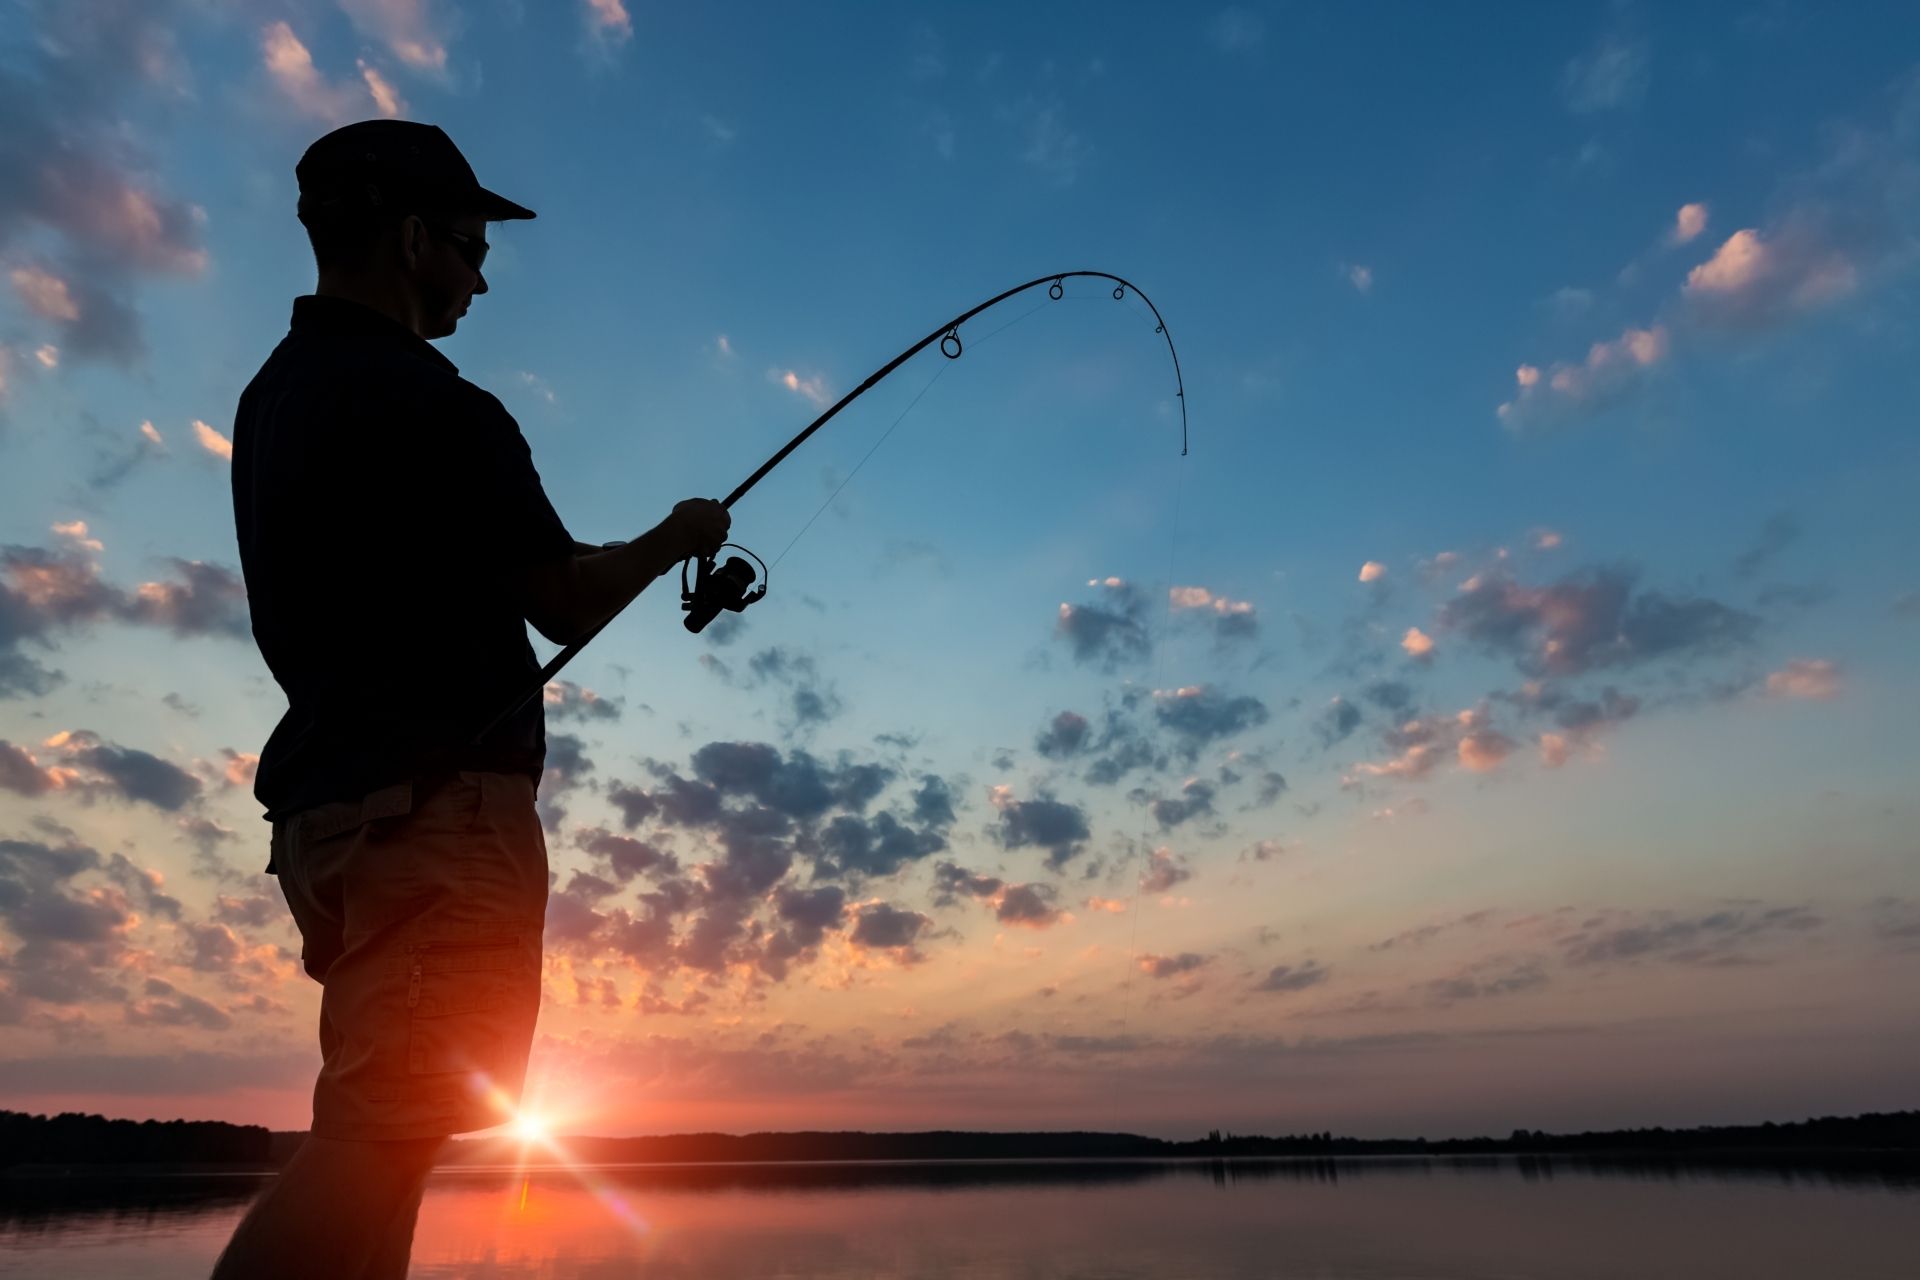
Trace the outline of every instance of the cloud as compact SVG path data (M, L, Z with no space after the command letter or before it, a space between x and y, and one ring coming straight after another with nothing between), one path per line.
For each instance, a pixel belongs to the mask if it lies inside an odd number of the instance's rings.
M976 873L950 861L943 861L934 866L934 906L941 907L954 905L963 898L986 899L997 897L1005 883L1000 878Z
M1142 955L1137 962L1141 971L1151 978L1161 980L1191 974L1211 963L1211 957L1191 952L1170 956L1150 954Z
M596 40L623 43L632 37L632 26L631 17L622 0L583 0L584 16L588 32Z
M1721 245L1712 258L1691 270L1682 293L1705 321L1735 327L1761 327L1828 304L1856 290L1859 271L1845 253L1829 244L1809 224L1793 223L1769 241L1753 228L1738 230Z
M1151 650L1145 623L1146 601L1135 585L1116 577L1090 580L1088 584L1105 592L1101 602L1076 604L1060 603L1055 634L1068 642L1075 662L1096 667L1108 675L1117 672L1122 666L1143 661Z
M912 953L916 941L934 922L922 913L880 902L871 902L853 908L855 922L848 939L855 947Z
M1669 242L1678 245L1689 243L1702 233L1707 226L1709 210L1707 204L1695 202L1683 205L1677 212L1674 224L1669 233Z
M414 71L436 75L444 73L447 65L447 36L435 13L438 7L433 0L337 0L342 8L361 32L385 44L392 54Z
M1597 701L1571 697L1558 688L1531 681L1514 700L1526 710L1551 713L1555 729L1540 733L1538 740L1542 763L1549 768L1562 767L1577 750L1592 754L1597 750L1595 739L1636 714L1641 700L1609 686L1603 688Z
M208 453L226 462L232 462L233 450L231 441L216 429L203 421L195 419L192 424L196 442Z
M622 711L621 700L606 698L571 681L557 680L548 683L543 690L545 713L550 722L577 721L583 723L594 721L619 721Z
M1009 850L1031 847L1045 848L1047 865L1057 870L1079 853L1091 835L1085 811L1077 806L1045 796L1024 802L996 792L994 801L1000 815L994 833L1002 845Z
M389 81L373 66L364 59L358 59L357 65L369 93L380 115L390 119L405 118L409 106Z
M31 313L59 326L62 342L76 355L105 358L127 363L143 352L136 318L124 303L94 283L78 278L70 280L43 264L30 264L13 269L9 276L17 296ZM49 369L58 365L58 349L50 345L41 348L40 364Z
M22 641L32 640L47 646L50 633L111 615L125 597L99 579L96 564L83 553L18 546L0 547L0 697L33 696L47 692L63 677L17 651Z
M69 522L56 522L50 526L50 531L59 536L66 539L75 547L84 551L99 552L105 549L103 543L90 535L88 524L84 521L77 520Z
M1363 295L1370 293L1374 280L1372 268L1362 264L1350 264L1345 269L1345 276L1354 289Z
M1162 846L1153 850L1150 855L1147 869L1141 876L1139 884L1141 892L1151 895L1164 894L1193 878L1194 873L1183 858L1175 854L1170 848Z
M1170 608L1176 613L1204 610L1213 613L1217 636L1223 640L1252 638L1259 633L1255 606L1251 602L1233 600L1223 595L1216 595L1203 587L1176 587L1169 589Z
M72 777L59 790L74 790L89 796L103 794L130 802L144 802L166 811L177 811L199 797L203 788L199 779L183 769L142 750L114 745L89 730L64 730L49 737L43 745L59 753Z
M824 409L833 404L834 398L827 388L822 375L804 376L791 369L769 369L768 374L770 380L805 399L817 408Z
M1369 560L1364 563L1358 573L1358 580L1363 583L1372 583L1384 577L1388 568L1381 562Z
M1617 405L1644 383L1650 369L1664 361L1670 353L1670 338L1666 327L1657 322L1646 328L1627 327L1618 338L1594 343L1581 363L1554 362L1546 371L1527 363L1517 369L1515 398L1499 406L1496 416L1510 430L1521 432L1559 423Z
M224 1030L232 1024L231 1016L201 998L178 990L163 979L149 978L144 985L145 998L134 1000L126 1007L126 1019L131 1024L195 1028L211 1031Z
M1516 745L1513 740L1494 730L1483 727L1476 727L1463 734L1457 744L1457 756L1462 767L1475 772L1486 772L1494 770L1512 753Z
M260 758L256 753L241 752L231 748L222 748L222 755L226 761L223 771L224 780L228 786L251 786L255 780Z
M1183 752L1191 759L1205 745L1266 723L1270 713L1262 700L1250 695L1226 695L1209 684L1153 691L1154 718L1157 724L1175 735Z
M1291 993L1303 990L1324 983L1330 976L1330 971L1315 961L1310 960L1298 965L1285 964L1274 966L1263 980L1254 987L1256 991Z
M1070 917L1054 907L1055 891L1052 886L1044 884L1011 884L1003 887L992 899L996 920L1000 923L1035 929L1048 928Z
M160 0L134 6L67 0L37 7L31 20L36 28L0 69L0 117L6 120L7 144L0 147L0 247L31 242L64 261L35 265L61 279L76 317L65 321L61 346L72 354L130 361L141 351L137 319L127 298L132 279L143 274L198 274L208 262L201 238L204 211L164 196L149 181L130 120L143 109L147 94L177 95L176 73L182 65L172 47L179 6Z
M0 738L0 789L31 798L64 788L79 779L77 772L52 765L42 765L32 751Z
M1359 708L1342 697L1336 695L1324 706L1314 722L1314 732L1323 747L1331 747L1349 737L1362 721L1362 714Z
M1756 906L1723 909L1699 915L1682 915L1663 910L1641 912L1605 911L1596 913L1557 940L1569 965L1596 966L1652 960L1694 965L1725 966L1760 962L1755 950L1820 929L1825 922L1810 910L1799 906L1765 908Z
M1830 659L1795 659L1766 677L1765 687L1769 695L1780 697L1825 700L1836 698L1841 691L1842 682L1839 670Z
M284 903L264 894L257 894L239 897L219 893L216 897L213 915L214 920L224 925L259 928L285 918L287 909Z
M1431 1003L1443 1006L1465 1001L1492 998L1536 989L1547 984L1549 980L1545 969L1538 960L1495 957L1473 964L1450 976L1423 981L1415 988Z
M745 686L751 688L770 682L784 686L790 694L789 708L794 718L788 731L804 730L832 720L845 709L835 686L823 678L813 657L778 646L772 646L748 658L748 678Z
M0 1005L9 1003L8 997L54 1007L123 996L120 984L133 969L130 933L140 922L125 885L113 882L117 866L133 873L133 888L143 887L138 870L122 858L112 866L96 850L70 841L59 845L0 838L0 922L18 943L0 962Z
M166 453L162 437L150 421L142 421L132 441L121 447L108 447L96 455L86 479L87 486L97 492L103 492L119 484L143 463Z
M1161 797L1152 801L1150 808L1153 817L1162 830L1167 830L1195 818L1214 814L1213 802L1216 792L1212 785L1198 778L1185 780L1179 797Z
M1705 598L1636 590L1633 572L1622 568L1600 568L1569 575L1548 586L1526 587L1500 569L1474 575L1439 609L1440 626L1459 632L1488 651L1514 657L1521 670L1534 674L1572 675L1607 667L1627 667L1665 658L1681 659L1727 651L1750 641L1760 622L1754 616Z
M1042 756L1055 759L1064 759L1082 751L1088 743L1089 722L1077 713L1068 710L1058 713L1036 739L1035 749Z
M891 875L909 864L945 850L948 842L936 831L914 829L886 811L869 818L842 813L829 821L820 832L816 848L816 874L827 875L881 877Z
M1431 637L1416 626L1410 626L1405 632L1400 642L1400 646L1410 659L1421 662L1429 661L1436 645Z
M30 311L44 319L69 324L80 319L80 309L67 282L43 266L27 265L12 269L10 279L16 294Z
M1388 748L1396 754L1384 761L1359 762L1347 781L1350 786L1358 777L1407 781L1427 777L1449 759L1471 772L1489 772L1498 768L1516 750L1517 742L1492 727L1485 710L1470 707L1451 716L1431 716L1408 719L1382 735Z
M622 885L639 875L657 872L662 875L676 875L680 869L678 859L670 852L650 842L609 832L602 828L588 827L576 832L575 839L579 847L598 858L605 859L609 868Z
M300 40L286 20L271 22L261 31L261 52L265 71L284 99L303 115L328 124L344 123L361 113L362 98L359 90L327 79L318 69L307 46ZM363 84L378 105L380 98L374 87L377 73L363 75ZM363 61L360 65L368 73L372 72Z
M1561 82L1562 97L1567 107L1578 115L1637 106L1644 97L1649 80L1648 53L1645 44L1608 36L1587 52L1571 60L1564 69Z
M123 621L165 628L180 636L221 636L244 639L251 633L243 578L220 566L175 558L168 561L178 578L172 581L148 581L137 586L120 605L116 612Z

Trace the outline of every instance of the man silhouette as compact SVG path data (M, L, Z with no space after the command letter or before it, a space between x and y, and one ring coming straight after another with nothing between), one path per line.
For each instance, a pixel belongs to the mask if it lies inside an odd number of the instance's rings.
M316 294L295 299L291 329L244 391L234 420L233 505L255 639L290 705L262 750L255 790L272 824L270 863L302 936L304 968L323 985L312 1134L234 1232L215 1277L404 1277L425 1177L445 1137L513 1118L539 1004L542 930L549 878L534 793L546 756L542 704L537 697L478 740L479 731L538 674L526 623L561 645L583 636L677 563L718 550L731 522L718 502L690 498L636 540L603 548L575 542L546 498L518 425L497 399L467 381L427 340L449 336L486 284L487 223L536 215L484 188L446 133L430 125L380 119L342 127L315 142L298 164L299 208L319 268Z

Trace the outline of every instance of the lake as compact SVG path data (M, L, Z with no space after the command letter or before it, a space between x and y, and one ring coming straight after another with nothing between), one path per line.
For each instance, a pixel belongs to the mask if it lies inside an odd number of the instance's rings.
M412 1277L564 1278L630 1276L711 1280L850 1280L854 1277L1021 1280L1297 1277L1315 1280L1657 1280L1920 1277L1920 1168L1907 1161L1780 1167L1532 1157L1475 1159L1379 1159L1076 1163L601 1166L580 1169L447 1169L435 1173L421 1212ZM58 1280L202 1278L260 1181L258 1175L0 1180L0 1273Z

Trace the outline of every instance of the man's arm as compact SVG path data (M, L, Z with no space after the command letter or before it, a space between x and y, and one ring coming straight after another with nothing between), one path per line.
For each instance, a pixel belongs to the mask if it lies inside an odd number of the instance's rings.
M523 569L516 584L524 615L549 642L565 645L575 642L628 604L653 581L688 558L716 550L730 527L730 516L716 501L692 498L677 505L668 519L631 541L611 548L574 542L574 555Z

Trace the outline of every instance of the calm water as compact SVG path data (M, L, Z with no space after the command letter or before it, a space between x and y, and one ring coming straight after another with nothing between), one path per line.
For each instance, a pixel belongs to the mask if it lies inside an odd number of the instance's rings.
M1551 1280L1848 1277L1920 1277L1920 1177L1911 1166L1780 1170L1645 1164L1609 1167L1558 1159L1525 1161L1291 1161L1166 1164L1100 1164L601 1167L580 1171L445 1170L435 1176L422 1210L412 1277L642 1277L711 1280L836 1280L889 1276L955 1280L1298 1277L1302 1280ZM0 1273L60 1280L203 1277L259 1180L193 1177L122 1182L0 1182Z

